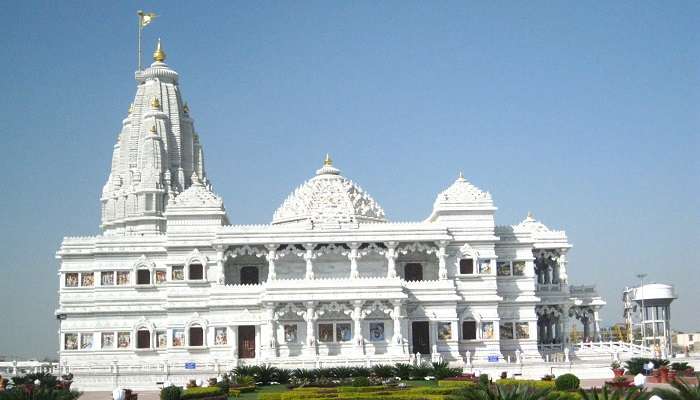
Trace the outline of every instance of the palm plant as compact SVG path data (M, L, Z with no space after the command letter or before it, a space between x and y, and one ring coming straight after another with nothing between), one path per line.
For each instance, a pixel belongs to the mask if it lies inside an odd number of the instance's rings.
M394 373L394 369L391 365L379 364L378 365L374 365L372 368L372 374L377 377L380 378L388 378L393 377Z
M409 364L399 363L395 365L394 370L394 375L399 378L403 380L407 380L410 379L411 374L413 367L413 366Z
M700 400L700 382L694 386L689 384L680 377L676 380L671 382L673 389L656 388L651 392L666 400Z
M296 368L298 369L293 370L291 374L293 379L302 382L312 382L316 379L317 375L316 370L310 369Z
M292 375L290 370L288 369L281 368L276 371L274 378L275 381L281 384L285 384L289 383L290 380Z
M583 400L648 400L652 396L651 392L643 391L637 388L622 388L611 391L609 391L607 386L603 386L602 391L596 388L589 391L581 389L579 391Z
M369 377L371 374L371 369L366 367L352 367L352 377Z
M253 376L254 374L254 366L251 366L241 365L232 370L232 374L235 376Z
M461 390L459 394L462 399L469 400L542 400L549 394L550 390L548 389L537 389L523 385L510 386L510 387L497 385L491 387L485 386L481 386L477 388L470 388Z
M353 369L350 367L335 367L330 369L330 374L333 378L340 379L344 379L352 377Z
M268 365L258 365L253 367L253 376L256 378L257 382L261 382L263 385L267 385L274 380L278 372L278 368Z
M463 372L457 368L450 368L448 362L433 362L432 365L433 372L432 373L438 380L450 377L458 376Z

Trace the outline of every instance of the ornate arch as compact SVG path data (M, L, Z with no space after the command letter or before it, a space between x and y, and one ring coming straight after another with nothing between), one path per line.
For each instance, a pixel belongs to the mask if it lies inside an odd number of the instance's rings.
M199 251L198 248L194 248L186 257L184 263L185 267L189 267L189 265L197 262L201 264L203 267L207 265L208 261L208 257L204 254Z
M150 332L153 333L156 329L155 324L143 316L141 316L139 320L134 324L132 329L135 333L136 332L141 329L144 328Z
M376 312L383 313L389 315L393 313L393 306L388 305L382 301L376 300L365 305L362 309L361 313L361 317L364 318Z
M132 269L135 271L139 269L149 269L152 273L156 266L155 262L151 260L144 254L143 254L136 260L132 266Z
M397 252L404 255L410 252L422 252L428 254L437 254L439 250L437 246L433 243L428 244L420 242L415 242L411 243L403 244L397 247Z
M468 256L472 257L475 260L479 258L479 252L468 243L465 243L464 245L460 247L458 255L461 257Z
M224 260L231 258L235 258L239 256L243 256L247 255L256 257L261 258L267 255L267 251L264 249L262 249L258 246L251 246L247 244L242 246L229 247L224 254Z

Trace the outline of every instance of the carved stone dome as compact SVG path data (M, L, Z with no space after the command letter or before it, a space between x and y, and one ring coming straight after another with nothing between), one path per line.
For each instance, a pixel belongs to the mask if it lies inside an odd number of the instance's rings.
M359 223L372 222L386 222L384 211L374 199L360 187L350 180L342 176L337 168L333 167L330 157L326 156L323 167L316 171L316 176L304 183L291 193L273 215L272 224L278 225L285 224L304 224L312 228L329 229L345 227L357 227Z

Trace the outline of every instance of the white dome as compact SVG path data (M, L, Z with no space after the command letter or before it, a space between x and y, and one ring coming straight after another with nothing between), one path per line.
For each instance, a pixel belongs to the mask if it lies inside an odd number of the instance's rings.
M299 223L309 225L313 228L324 228L328 229L344 227L355 227L364 222L386 222L384 211L372 197L352 181L340 175L340 171L332 166L331 159L327 156L323 167L316 172L316 176L304 183L291 193L279 208L274 212L272 223L278 225Z

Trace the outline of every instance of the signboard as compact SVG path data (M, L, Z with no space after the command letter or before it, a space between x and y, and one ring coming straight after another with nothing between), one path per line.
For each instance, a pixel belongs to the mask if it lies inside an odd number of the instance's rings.
M194 362L186 362L185 365L185 369L196 369L196 363Z
M488 355L487 358L488 362L499 362L499 356L497 355Z

